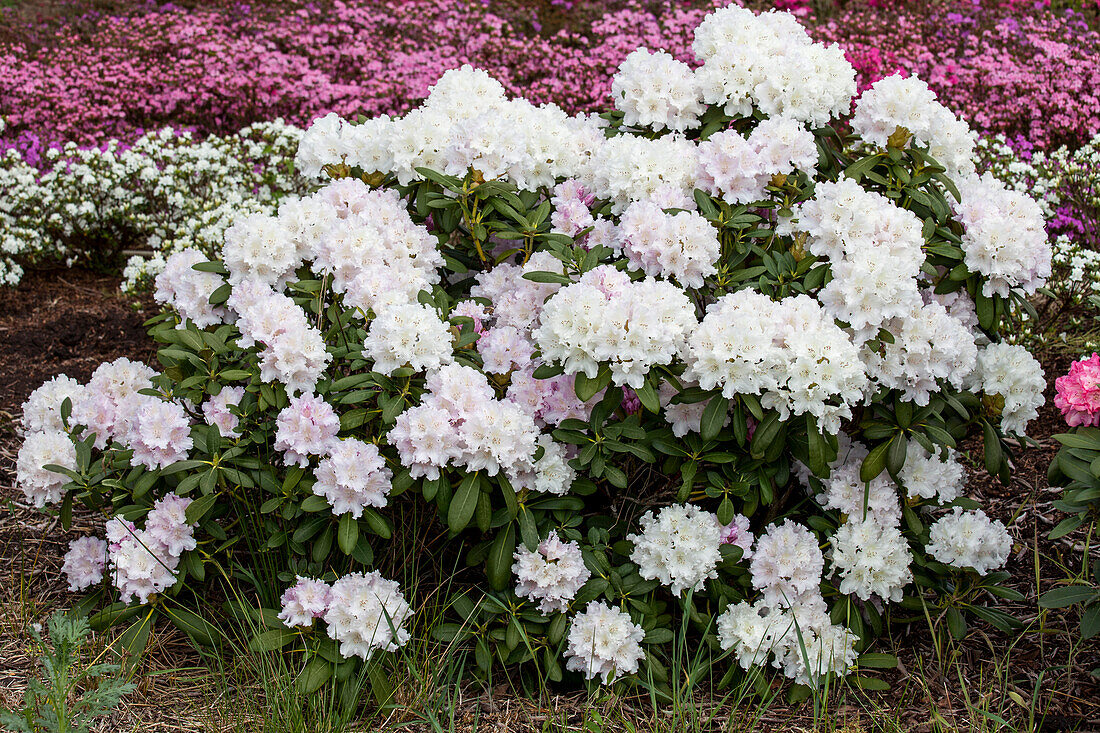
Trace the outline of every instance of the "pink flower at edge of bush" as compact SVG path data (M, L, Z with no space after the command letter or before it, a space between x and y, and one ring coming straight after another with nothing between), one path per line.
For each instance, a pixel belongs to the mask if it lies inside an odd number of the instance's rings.
M1072 363L1068 374L1056 379L1055 384L1056 389L1055 404L1062 412L1067 424L1072 427L1100 425L1100 354L1094 353L1091 357Z

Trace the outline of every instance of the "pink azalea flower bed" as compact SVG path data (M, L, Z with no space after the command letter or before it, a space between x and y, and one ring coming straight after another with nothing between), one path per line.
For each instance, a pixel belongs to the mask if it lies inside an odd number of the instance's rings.
M320 2L272 5L206 4L192 8L134 3L133 9L48 24L28 22L6 34L12 39L0 45L0 115L6 123L0 146L17 146L33 160L44 145L69 140L91 146L111 137L130 139L144 129L166 125L191 128L201 133L228 133L252 122L281 117L300 126L333 110L341 115L399 113L415 105L444 70L470 62L499 78L510 92L537 102L554 102L571 111L595 108L607 94L614 69L638 45L664 49L688 61L691 33L710 6L707 2L679 2L668 5L546 2L543 8L566 20L542 27L537 15L519 16L515 6L482 0L393 0L386 2L327 0ZM1024 137L1042 146L1081 142L1100 129L1100 38L1078 14L1025 6L988 6L955 3L878 6L858 2L815 24L817 37L842 43L866 84L900 69L928 78L943 101L980 130ZM781 7L809 16L809 8L784 0Z

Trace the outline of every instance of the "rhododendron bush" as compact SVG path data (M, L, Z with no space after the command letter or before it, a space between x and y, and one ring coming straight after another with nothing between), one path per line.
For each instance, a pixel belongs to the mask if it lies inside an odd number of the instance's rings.
M588 679L666 685L673 629L683 623L730 676L770 665L810 687L850 671L888 622L937 606L961 634L966 611L1004 627L1013 619L984 603L998 594L1012 543L1005 528L965 494L959 441L980 433L986 470L1007 480L1011 464L1006 435L1021 436L1042 402L1043 372L1028 351L1002 341L1002 324L1050 274L1050 255L1039 205L973 168L974 135L916 79L887 78L855 99L849 134L833 126L852 111L856 74L838 47L814 44L792 15L730 7L709 15L693 34L697 70L662 52L640 49L627 56L612 83L614 111L595 117L512 99L490 75L466 66L443 74L424 104L402 117L348 121L331 114L306 131L296 156L299 170L326 178L315 194L283 199L276 214L245 213L227 231L219 260L190 249L171 255L155 286L166 311L148 323L159 348L157 370L122 359L99 367L87 385L60 376L33 393L25 407L18 480L29 501L68 513L76 502L102 513L104 540L79 540L65 563L73 589L95 586L106 605L97 621L126 620L148 603L204 642L215 634L193 610L200 585L230 575L242 582L277 557L277 586L257 584L254 617L267 625L257 645L305 651L313 681L403 647L430 595L450 593L433 638L472 648L478 669L512 665L554 681L573 671ZM449 550L478 571L457 587L425 588L383 574L386 549L409 528L391 519L417 504L433 506Z

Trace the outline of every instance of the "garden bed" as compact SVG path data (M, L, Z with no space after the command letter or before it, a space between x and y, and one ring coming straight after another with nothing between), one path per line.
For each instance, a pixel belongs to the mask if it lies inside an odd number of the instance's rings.
M1100 684L1088 671L1100 666L1100 651L1095 644L1075 649L1078 620L1075 610L1037 612L1037 595L1055 586L1079 560L1083 530L1052 542L1045 537L1061 517L1051 506L1059 492L1047 488L1046 470L1057 448L1051 436L1064 430L1064 422L1053 404L1052 378L1044 407L1028 431L1040 446L1017 452L1017 469L1009 487L992 481L980 464L981 444L968 445L968 495L980 498L988 514L1007 524L1015 542L1007 568L1014 574L1010 583L1026 600L998 606L1029 626L1019 637L975 621L963 642L951 642L941 619L932 634L926 620L898 626L877 648L897 655L902 665L877 675L891 686L885 693L846 689L834 703L838 730L877 730L884 718L906 731L932 730L935 715L966 731L981 709L1023 725L1032 712L1044 730L1090 730L1100 726ZM13 463L18 444L13 422L28 394L46 378L62 372L84 381L99 363L122 356L152 362L154 352L141 323L158 310L152 300L119 295L118 279L77 269L30 273L16 290L0 290L0 465L0 495L8 507L0 519L0 584L13 590L0 607L0 654L6 662L0 676L0 705L14 704L34 663L26 626L72 601L59 568L69 540L89 533L94 523L78 511L71 531L61 532L56 520L24 505L13 485ZM149 731L208 731L229 729L233 716L224 698L237 682L212 676L185 636L168 624L158 627L142 662L139 692L124 701L113 723L119 731L134 723ZM540 731L545 720L581 726L593 701L579 694L556 697L541 705L511 693L505 684L486 691L471 689L458 698L457 730ZM609 721L627 719L645 727L657 724L648 700L610 698L597 701ZM397 697L410 705L392 714L409 731L431 730L422 720L423 707L439 690L400 690ZM796 731L813 724L812 710L776 702L759 722ZM1054 353L1041 357L1048 378L1066 372L1069 362L1066 356ZM746 710L717 710L714 730L726 730L717 724L746 715ZM260 692L242 689L251 699Z

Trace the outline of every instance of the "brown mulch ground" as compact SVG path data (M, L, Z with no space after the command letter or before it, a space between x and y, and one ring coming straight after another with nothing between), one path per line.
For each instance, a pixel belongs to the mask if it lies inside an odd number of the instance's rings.
M1061 517L1051 506L1058 494L1047 487L1046 469L1058 445L1050 438L1064 427L1048 393L1048 404L1029 431L1041 446L1016 452L1017 471L1010 486L997 485L980 467L980 445L966 446L972 459L970 495L981 498L987 512L1008 524L1017 543L1010 564L1013 586L1026 596L1024 602L997 604L1027 624L1022 634L1008 635L975 621L964 641L953 643L932 610L935 634L927 621L896 625L880 650L896 652L903 666L874 675L891 684L889 692L849 694L830 715L830 729L850 732L888 728L909 731L999 729L973 709L1004 717L1023 730L1100 730L1100 684L1088 673L1100 665L1100 641L1081 647L1077 640L1077 616L1073 610L1039 613L1035 599L1081 567L1082 532L1051 543L1045 536ZM60 577L61 558L70 540L89 532L91 520L78 514L72 531L63 532L54 518L24 506L11 484L18 439L13 422L25 397L44 380L61 372L84 381L100 362L124 356L152 362L154 353L141 322L157 311L152 301L121 297L117 279L75 270L29 274L17 290L0 290L0 501L0 618L0 705L15 704L34 663L26 624L44 619L50 609L64 605L72 599ZM202 719L229 702L225 686L214 683L182 636L167 625L155 631L137 691L103 730L237 730L237 725ZM459 730L541 730L544 721L562 722L578 730L592 701L578 696L561 697L542 707L498 690L490 694L470 689L455 717ZM806 729L813 724L806 706L791 708L778 704L761 721L765 729ZM643 730L653 727L648 701L611 699L599 703L610 716L635 716ZM1045 365L1050 379L1068 369L1068 356L1051 356ZM430 730L401 716L389 719L395 730ZM713 730L740 715L744 710L719 712ZM1029 722L1029 708L1040 716Z

